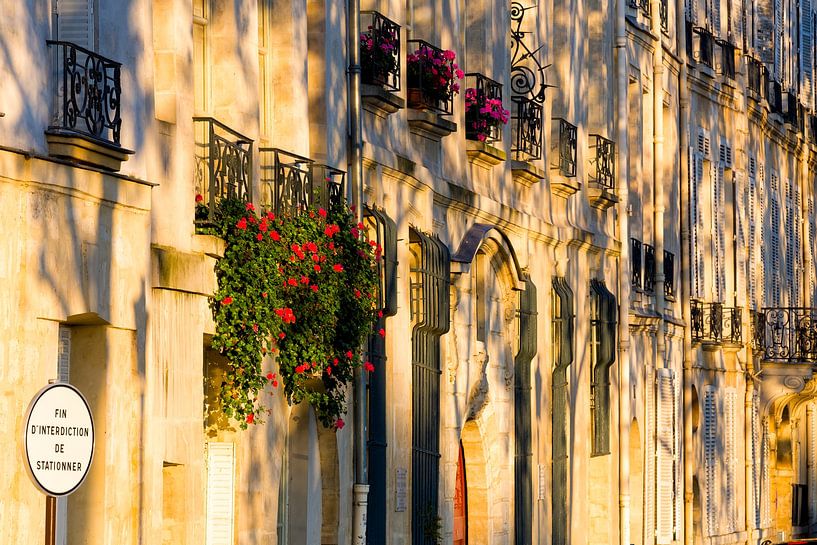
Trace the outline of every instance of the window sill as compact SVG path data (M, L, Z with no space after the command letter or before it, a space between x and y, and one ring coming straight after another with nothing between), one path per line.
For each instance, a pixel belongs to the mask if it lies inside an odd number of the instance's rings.
M98 167L105 170L115 172L120 170L123 162L134 152L111 143L107 143L78 133L57 129L49 129L45 132L49 155L75 161L84 164Z
M393 92L386 90L379 86L364 84L361 87L361 93L364 109L379 117L385 118L401 109L405 108L405 100Z
M506 156L505 152L491 145L478 141L466 140L466 151L469 161L474 164L483 168L489 169L506 160Z
M408 109L408 124L412 133L431 140L439 142L444 137L449 135L457 130L457 124L444 118L442 115L428 111L422 110Z
M604 211L608 209L619 201L616 195L611 191L606 188L592 187L588 191L588 198L591 206L597 209Z
M551 175L550 184L551 193L566 199L577 192L581 189L581 183L579 182L577 177L567 177L563 175L556 170L555 174Z
M515 160L511 162L512 176L515 182L528 187L543 180L545 177L545 172L528 161L517 161Z

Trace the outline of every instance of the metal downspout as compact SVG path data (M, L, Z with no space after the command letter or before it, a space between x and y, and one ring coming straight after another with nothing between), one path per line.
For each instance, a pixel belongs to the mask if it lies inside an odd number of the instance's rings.
M362 220L363 196L362 138L361 121L362 116L361 99L361 74L359 41L360 29L360 0L349 0L347 7L347 48L349 59L348 79L349 83L348 111L350 136L349 149L349 166L352 200L355 216L358 223ZM354 402L354 459L355 481L353 489L353 516L352 543L356 545L364 545L366 540L366 515L369 489L367 467L367 397L365 372L362 367L355 371Z
M681 315L684 322L683 359L683 379L682 383L683 401L683 467L684 501L684 541L686 545L693 545L693 454L692 431L692 351L690 315L690 229L688 213L689 207L688 181L689 177L689 98L686 37L685 26L685 9L684 0L676 0L676 31L678 56L682 59L679 76L679 115L680 159L681 232L680 265L681 273L679 286L681 298Z
M619 264L619 363L618 367L619 379L618 401L619 405L619 458L619 541L621 545L630 545L630 462L629 458L630 404L629 316L631 277L629 252L628 175L628 109L627 42L625 20L626 9L625 0L618 0L616 4L616 35L615 39L617 92L616 99L616 130L618 145L618 178L617 182L619 202L618 207L619 238L621 245Z
M655 310L659 317L657 336L657 365L664 367L669 367L666 360L666 339L664 329L664 316L665 302L663 290L665 276L663 267L664 257L664 190L662 173L664 158L663 150L664 146L663 111L663 78L664 72L662 34L660 17L654 15L651 19L651 30L654 36L653 67L653 137L654 223L655 273L654 286ZM651 0L651 13L656 14L660 13L660 0Z

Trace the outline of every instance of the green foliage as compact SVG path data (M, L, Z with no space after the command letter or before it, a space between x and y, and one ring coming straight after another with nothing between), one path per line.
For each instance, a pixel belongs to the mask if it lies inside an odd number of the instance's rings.
M352 379L356 368L363 365L361 349L374 324L377 281L376 263L381 249L366 238L362 224L355 225L353 215L345 205L326 210L314 209L277 217L270 213L257 217L251 205L232 200L222 200L217 211L215 232L226 241L225 253L216 266L218 289L211 302L216 328L213 345L229 362L220 397L224 413L240 422L243 429L265 410L259 403L259 395L266 387L277 387L279 375L262 373L262 357L268 353L275 355L285 394L290 403L309 402L325 427L342 428L347 385Z

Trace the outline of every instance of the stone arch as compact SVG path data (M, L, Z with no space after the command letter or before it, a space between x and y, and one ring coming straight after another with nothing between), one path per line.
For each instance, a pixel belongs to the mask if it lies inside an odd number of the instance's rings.
M475 223L466 233L456 253L451 256L451 273L469 273L478 251L482 250L486 254L497 260L495 262L503 265L498 269L504 269L508 275L507 279L512 289L519 290L524 289L524 276L515 252L508 238L498 227L489 224Z
M490 487L488 465L482 434L476 420L468 420L463 427L461 441L463 452L466 488L467 516L467 544L472 545L486 545L490 544L491 524L489 507L490 503Z
M637 419L633 419L630 426L629 439L630 489L630 533L632 545L642 545L643 541L644 521L643 522L644 490L643 455L640 430Z

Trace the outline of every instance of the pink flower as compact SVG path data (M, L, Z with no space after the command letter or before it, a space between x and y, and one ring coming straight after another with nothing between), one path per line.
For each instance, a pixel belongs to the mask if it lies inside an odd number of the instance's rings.
M373 372L375 368L374 367L372 363L368 361L367 360L364 364L364 369L368 372Z
M345 424L342 418L338 418L335 423L335 427L339 430L343 428Z
M386 334L384 328L380 328L378 332L378 333L381 338L385 338Z

